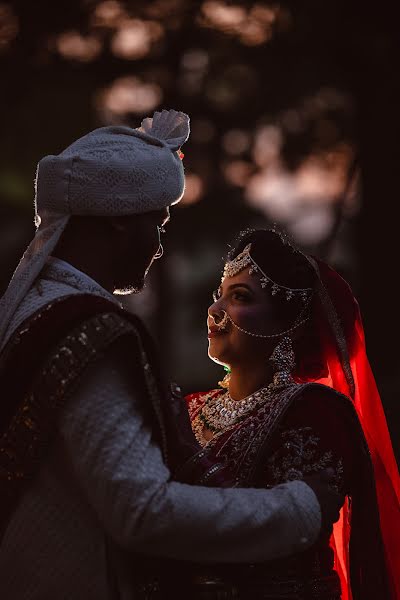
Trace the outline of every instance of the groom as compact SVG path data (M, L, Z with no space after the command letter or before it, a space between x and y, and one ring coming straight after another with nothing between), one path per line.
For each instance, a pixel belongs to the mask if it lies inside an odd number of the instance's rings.
M305 550L317 539L322 526L335 520L341 499L320 479L307 483L296 481L267 490L196 487L172 481L166 462L169 450L163 420L163 389L151 343L139 320L122 309L113 292L140 290L153 260L161 255L160 231L169 221L169 207L180 200L185 187L180 148L189 136L189 117L176 111L163 111L143 121L141 128L102 127L77 140L59 155L46 157L39 162L36 183L36 235L23 257L0 304L0 383L3 394L1 406L0 472L1 492L0 597L9 600L52 600L56 598L108 600L125 584L120 581L115 549L159 557L207 562L243 562L262 561Z

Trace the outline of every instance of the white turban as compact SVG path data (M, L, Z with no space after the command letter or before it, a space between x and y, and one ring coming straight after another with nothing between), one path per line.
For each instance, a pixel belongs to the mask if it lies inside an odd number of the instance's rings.
M0 303L0 350L4 345L8 326L15 311L42 269L48 257L54 249L71 215L116 216L137 214L165 208L179 201L184 191L184 172L179 150L189 135L189 118L186 114L172 110L163 110L143 120L140 128L136 129L123 126L100 127L79 139L58 155L45 156L38 164L35 186L35 222L38 227L34 238L24 254Z

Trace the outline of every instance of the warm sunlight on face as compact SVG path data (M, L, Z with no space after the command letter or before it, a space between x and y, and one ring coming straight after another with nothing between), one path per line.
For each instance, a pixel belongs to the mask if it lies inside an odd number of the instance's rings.
M247 268L233 277L225 278L218 289L214 294L214 303L209 307L208 318L209 357L216 362L232 367L238 364L254 363L254 361L267 360L271 346L271 340L251 336L240 331L229 321L223 330L219 331L216 325L221 319L225 311L236 325L250 333L269 335L280 331L282 325L276 317L276 310L272 302L269 293L262 288L258 275L250 275Z

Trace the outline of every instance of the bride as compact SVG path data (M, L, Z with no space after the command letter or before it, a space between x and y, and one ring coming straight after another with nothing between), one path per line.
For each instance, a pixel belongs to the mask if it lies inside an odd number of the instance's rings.
M193 431L202 449L184 464L177 476L188 482L209 485L228 485L268 487L294 479L302 479L328 467L334 470L334 484L347 498L338 524L323 533L315 547L302 553L260 565L222 566L186 565L185 585L193 584L191 598L223 599L360 600L400 599L399 572L399 479L380 398L368 363L358 305L347 283L326 264L302 253L274 230L255 230L242 233L228 257L221 281L208 312L209 356L229 371L218 389L186 397ZM206 454L208 468L203 467Z

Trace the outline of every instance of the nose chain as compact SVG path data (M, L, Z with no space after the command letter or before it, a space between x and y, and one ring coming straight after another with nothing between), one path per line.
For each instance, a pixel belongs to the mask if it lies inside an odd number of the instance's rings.
M308 321L309 317L308 316L301 320L302 315L304 314L305 310L303 309L299 316L300 320L296 321L294 325L290 328L284 331L274 334L259 334L251 332L237 325L226 311L223 311L224 315L220 322L216 322L213 314L211 317L219 331L225 330L228 323L229 322L238 330L243 333L250 336L258 338L268 339L281 337L290 333Z

